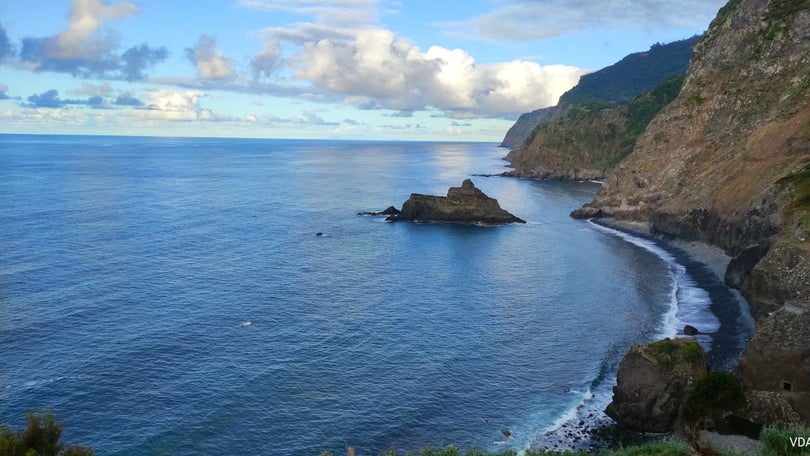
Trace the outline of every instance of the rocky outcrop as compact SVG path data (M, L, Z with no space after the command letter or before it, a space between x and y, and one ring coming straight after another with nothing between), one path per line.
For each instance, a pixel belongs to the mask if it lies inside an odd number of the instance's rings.
M737 370L745 388L752 391L769 391L780 394L806 422L810 422L810 330L810 312L803 306L788 302L784 307L758 319L756 333L753 339L749 344Z
M802 421L800 416L787 401L780 394L770 391L755 391L746 392L746 400L747 404L745 408L735 411L732 416L742 419L759 427L760 428L767 425L772 425L784 427L800 424Z
M489 225L498 225L514 223L524 223L526 222L501 208L497 200L488 196L475 186L470 179L465 179L460 187L451 187L446 197L419 194L413 193L403 205L400 213L389 216L386 220L391 221L403 221Z
M681 407L692 384L708 372L708 363L706 355L694 339L667 339L646 345L634 344L620 363L612 401L605 412L618 423L630 429L643 432L667 432L673 430Z
M395 215L401 212L393 206L389 206L389 207L381 211L363 211L358 213L358 215L367 216L388 216Z
M769 391L781 394L810 425L810 387L807 383L809 369L810 299L810 71L810 0L732 0L720 10L703 39L697 44L679 96L652 120L631 154L605 178L605 184L591 203L573 215L586 216L594 215L649 222L655 234L712 243L739 257L728 277L730 283L740 287L756 320L756 335L744 354L738 371L748 391Z

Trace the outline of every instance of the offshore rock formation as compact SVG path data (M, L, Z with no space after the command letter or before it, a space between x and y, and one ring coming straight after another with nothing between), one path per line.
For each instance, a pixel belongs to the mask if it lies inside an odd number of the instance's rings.
M460 187L451 187L446 197L417 194L411 194L409 199L404 203L400 212L389 216L386 220L391 221L403 221L489 225L499 225L513 223L524 223L526 222L501 208L497 200L488 196L475 186L470 179L465 179Z
M690 386L699 378L708 373L708 365L707 356L696 341L692 339L666 339L645 345L635 343L620 363L612 402L607 406L606 413L617 422L632 430L643 432L668 432L674 429L680 407L684 402Z
M703 39L697 44L679 96L655 117L637 143L632 153L606 177L604 185L593 201L571 215L580 217L603 216L649 222L653 233L716 244L732 255L742 254L728 273L728 282L741 288L756 319L756 335L743 356L738 372L747 391L777 391L810 424L810 313L810 121L810 12L810 0L732 0L720 10Z

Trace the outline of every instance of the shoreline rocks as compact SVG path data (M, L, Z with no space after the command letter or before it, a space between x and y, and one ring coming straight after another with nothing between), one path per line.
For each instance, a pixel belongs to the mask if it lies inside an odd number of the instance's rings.
M635 431L660 433L673 431L680 407L684 402L689 389L696 380L708 373L708 362L706 354L695 340L686 338L666 339L648 344L633 344L620 363L612 401L604 412L622 426Z
M395 215L401 212L393 206L389 206L389 207L382 211L362 211L358 213L358 215L365 216L388 216Z

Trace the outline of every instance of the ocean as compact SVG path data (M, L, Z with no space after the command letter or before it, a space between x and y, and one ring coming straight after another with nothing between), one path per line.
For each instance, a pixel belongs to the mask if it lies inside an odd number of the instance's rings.
M482 143L396 142L0 135L0 423L22 427L27 410L50 408L63 424L65 442L91 444L99 455L317 455L324 451L375 455L392 447L404 453L428 445L520 450L549 443L576 446L562 430L570 421L602 422L619 360L631 344L679 334L686 323L697 327L715 365L732 366L751 331L740 318L741 301L708 268L669 244L567 216L599 190L593 182L550 182L478 176L503 172L505 149ZM411 193L443 194L467 178L528 224L492 227L384 222L382 218L357 214L401 205Z

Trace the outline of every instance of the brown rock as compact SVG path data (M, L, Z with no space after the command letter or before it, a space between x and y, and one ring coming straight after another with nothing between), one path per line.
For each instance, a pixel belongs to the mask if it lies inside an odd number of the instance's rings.
M691 339L666 339L646 345L634 344L620 363L612 401L605 412L618 423L630 429L643 432L667 432L673 430L681 406L691 385L694 381L708 372L707 357L697 342Z
M746 391L770 391L780 396L790 404L806 423L810 423L810 311L794 304L788 304L783 308L759 319L755 336L749 344L737 369Z
M773 391L748 391L746 394L747 405L744 409L734 412L734 415L757 425L774 425L784 427L800 424L802 421L800 416L793 408L787 400L778 393Z

